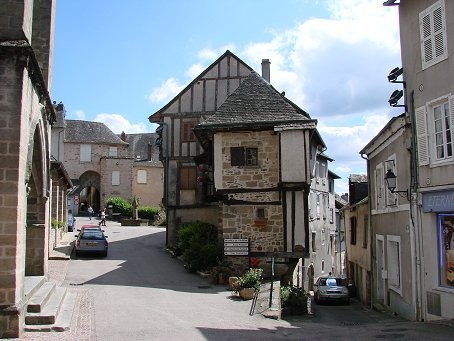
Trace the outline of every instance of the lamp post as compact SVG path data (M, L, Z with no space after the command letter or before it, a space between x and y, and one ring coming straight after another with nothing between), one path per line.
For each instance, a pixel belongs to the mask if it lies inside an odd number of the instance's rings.
M168 215L169 212L168 207L168 195L169 179L168 181L169 173L169 125L165 122L158 122L159 127L156 130L159 136L156 140L155 144L159 146L163 150L162 143L163 145L162 134L165 133L165 140L166 138L164 153L164 202L166 217L166 226L167 224L166 233L166 246L168 246L168 230L169 232L168 226L169 222ZM165 126L165 132L163 131Z

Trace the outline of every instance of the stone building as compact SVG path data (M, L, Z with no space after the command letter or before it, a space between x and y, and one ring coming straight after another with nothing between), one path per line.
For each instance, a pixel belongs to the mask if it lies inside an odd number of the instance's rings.
M35 1L3 1L0 7L0 72L2 81L0 83L0 260L0 337L20 337L24 327L25 306L27 301L26 284L36 277L43 277L47 275L47 266L48 239L50 224L50 199L52 189L50 179L50 125L55 119L55 112L49 95L52 58L54 3L52 0L37 0Z
M58 156L67 169L68 174L74 185L70 195L68 207L74 215L86 214L86 210L89 204L97 212L106 206L106 201L111 197L121 197L127 201L134 196L140 198L140 206L158 206L162 203L163 189L163 167L159 160L159 150L155 147L156 134L152 133L134 134L114 134L104 123L78 120L66 120L64 104L60 104L56 113L57 120L52 128L52 155Z

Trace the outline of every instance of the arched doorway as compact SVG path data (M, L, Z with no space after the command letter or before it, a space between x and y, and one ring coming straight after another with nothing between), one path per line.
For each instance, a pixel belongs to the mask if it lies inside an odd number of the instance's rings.
M35 131L30 141L27 159L26 182L27 199L26 216L26 241L25 264L25 276L43 276L46 270L48 231L46 227L46 221L49 221L48 198L49 200L49 175L46 170L47 170L46 160L48 160L45 140L43 138L44 135L41 130L41 124L37 124Z
M74 215L86 215L88 206L92 206L93 210L97 213L100 209L100 174L96 172L92 171L87 171L82 174L79 178L79 183L76 189L72 192L73 200L73 211Z

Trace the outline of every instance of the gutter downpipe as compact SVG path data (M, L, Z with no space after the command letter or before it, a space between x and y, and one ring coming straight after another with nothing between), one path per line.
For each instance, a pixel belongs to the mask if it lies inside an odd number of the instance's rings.
M371 181L369 180L370 170L370 163L368 158L364 154L360 154L361 158L365 159L367 165L366 169L368 176L368 213L369 217L368 222L368 228L370 232L369 234L370 252L370 262L369 267L370 265L371 281L371 293L370 308L373 308L373 303L375 299L375 294L374 287L375 289L376 280L373 269L374 265L373 264L373 242L375 234L372 227L371 220L372 215L371 212L371 199L370 195L371 191Z
M422 297L424 280L422 271L421 270L422 262L421 257L422 239L421 225L419 222L418 208L417 203L418 202L417 198L419 190L419 177L417 157L416 126L414 100L414 89L410 93L410 107L409 113L411 117L412 146L411 155L412 160L411 167L413 170L413 182L411 188L413 190L410 194L410 216L412 224L412 230L414 230L414 246L416 255L415 256L415 278L416 276L415 285L416 285L414 297L415 301L415 317L417 321L424 321L424 306Z

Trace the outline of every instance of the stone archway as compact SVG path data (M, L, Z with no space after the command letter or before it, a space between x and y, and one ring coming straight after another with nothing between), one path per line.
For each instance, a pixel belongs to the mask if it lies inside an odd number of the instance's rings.
M101 178L99 173L92 171L85 171L79 178L79 185L72 195L78 197L78 203L74 205L73 209L74 215L81 215L86 214L86 209L90 204L96 213L100 210L100 180Z
M26 241L25 264L25 276L41 276L45 275L47 271L48 229L47 230L49 213L48 206L48 199L49 194L47 165L45 160L48 160L46 145L41 129L41 124L38 123L29 146L26 178L28 177L27 183L26 218Z

